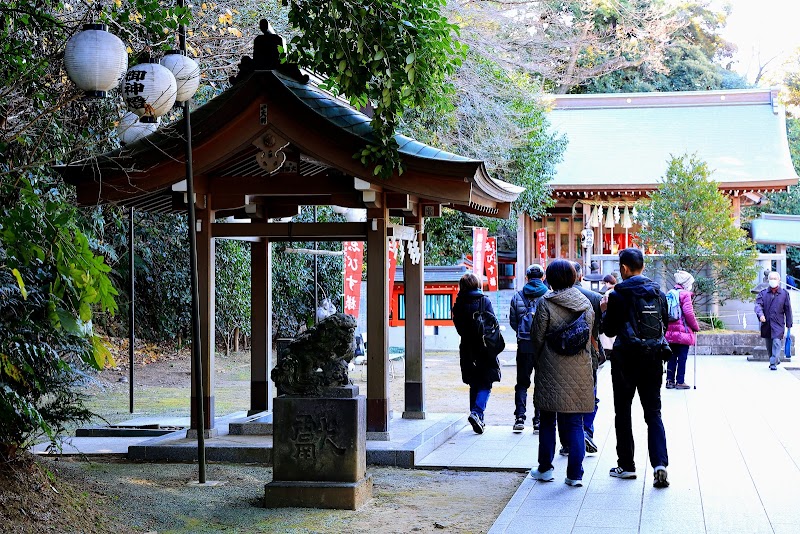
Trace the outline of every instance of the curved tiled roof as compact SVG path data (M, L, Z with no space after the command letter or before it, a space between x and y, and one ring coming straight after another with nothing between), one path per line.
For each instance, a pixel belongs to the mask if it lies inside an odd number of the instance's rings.
M777 102L777 92L769 89L744 90L590 95L560 95L553 97L553 107L549 115L553 130L566 134L568 143L561 163L557 164L555 178L551 184L554 189L594 188L605 185L621 188L637 186L656 186L666 171L670 157L694 153L714 171L712 177L722 187L773 188L797 183L798 179L791 162L786 132L784 107Z
M291 78L276 72L276 77L302 101L309 107L338 127L356 135L368 142L374 141L373 130L368 116L354 109L345 102L326 92L314 84L303 84ZM457 155L425 144L403 135L397 134L395 139L399 146L399 152L406 155L435 160L461 162L482 163L479 161Z

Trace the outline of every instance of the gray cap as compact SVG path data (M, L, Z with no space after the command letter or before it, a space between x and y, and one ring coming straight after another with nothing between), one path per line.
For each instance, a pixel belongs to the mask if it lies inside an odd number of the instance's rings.
M543 279L545 272L542 266L538 264L531 264L526 270L525 274L527 279L534 279L532 278Z

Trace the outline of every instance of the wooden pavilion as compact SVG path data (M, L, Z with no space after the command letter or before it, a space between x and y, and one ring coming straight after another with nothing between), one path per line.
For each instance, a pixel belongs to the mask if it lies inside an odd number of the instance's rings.
M424 236L424 218L439 216L442 206L495 217L509 217L511 204L523 189L490 177L483 163L433 148L401 135L396 136L405 170L384 181L352 156L363 149L373 135L369 118L316 86L294 66L279 62L280 37L269 32L262 21L263 34L254 39L254 58L244 57L230 88L191 114L196 207L205 429L214 434L215 270L214 240L220 238L247 238L251 240L252 340L250 414L270 410L274 394L269 375L272 364L271 241L365 241L367 245L367 331L369 343L367 374L367 429L374 438L388 438L390 412L388 390L388 335L389 315L388 258L389 217L403 217L404 224ZM183 124L174 124L129 146L84 161L56 168L76 188L79 205L113 203L155 212L186 212L185 147ZM423 257L417 265L405 258L405 418L425 417L423 329L424 317ZM327 223L275 222L279 218L296 215L302 205L334 205L367 210L367 222ZM197 428L194 383L192 379L192 429ZM239 219L239 224L217 222L224 217Z

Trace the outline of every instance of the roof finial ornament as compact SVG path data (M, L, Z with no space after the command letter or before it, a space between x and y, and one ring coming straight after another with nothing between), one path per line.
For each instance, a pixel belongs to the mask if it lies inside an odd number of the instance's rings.
M281 73L292 78L301 83L308 83L309 77L301 72L296 64L282 62L279 47L285 47L285 40L276 33L272 26L266 19L261 19L259 26L263 34L256 37L254 41L253 58L244 55L240 61L238 74L230 78L231 84L235 84L243 80L256 71L276 70Z

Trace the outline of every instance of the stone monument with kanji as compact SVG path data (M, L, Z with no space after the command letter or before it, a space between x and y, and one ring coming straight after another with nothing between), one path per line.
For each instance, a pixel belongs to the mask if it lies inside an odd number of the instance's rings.
M372 478L366 472L366 398L359 394L357 386L350 384L347 364L354 358L354 336L356 321L352 316L336 313L324 319L291 342L279 357L279 363L270 375L282 394L277 397L274 405L273 480L265 486L265 507L302 507L356 509L372 496Z

